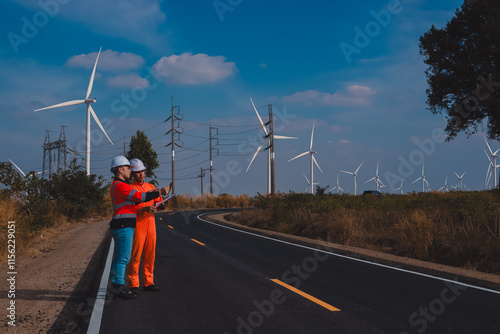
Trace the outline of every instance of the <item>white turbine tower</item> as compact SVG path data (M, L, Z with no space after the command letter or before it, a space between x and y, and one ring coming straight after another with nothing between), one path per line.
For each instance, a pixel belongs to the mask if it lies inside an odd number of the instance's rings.
M385 186L381 180L380 179L378 174L379 168L379 162L377 162L377 165L375 177L372 178L365 182L365 184L369 183L369 182L374 180L376 184L377 191L380 191L380 188L385 187Z
M500 150L500 149L494 152L492 150L488 143L488 142L485 136L484 135L484 139L486 144L488 148L489 153L491 158L490 163L491 161L493 165L494 175L494 188L497 188L498 183L497 180L497 169L496 158L500 156L498 153Z
M443 190L445 192L449 191L447 183L447 177L446 175L445 182L444 186L438 189L438 191Z
M355 176L354 177L354 195L357 195L357 182L356 180L357 174L361 166L363 165L364 161L363 161L355 171L355 172L342 171L341 169L340 173L341 172Z
M422 192L425 192L425 187L426 183L427 185L430 189L430 185L426 179L424 173L424 163L422 166L422 176L417 179L411 183L413 184L418 181L421 180L422 180Z
M314 185L313 172L313 162L317 166L319 170L323 173L319 165L314 157L314 154L318 152L317 151L313 151L312 147L313 145L313 138L315 123L314 121L311 136L310 146L309 151L304 152L289 160L287 161L289 162L303 156L307 154L310 154L310 176L311 184ZM311 186L310 189L310 193L313 194L313 186Z
M337 189L337 194L340 194L340 191L345 192L340 186L339 181L339 173L337 173L337 181L336 186L329 191L330 193L334 190Z
M395 192L399 190L400 192L400 194L404 194L403 189L403 185L404 179L402 179L401 182L400 187L394 190Z
M268 142L268 147L264 150L268 150L268 171L267 176L268 180L267 184L268 188L268 193L271 193L271 160L275 158L271 156L271 150L269 149L273 143L274 145L274 139L299 139L296 137L291 137L276 135L273 132L272 137L268 131L267 132L266 126L270 122L264 124L256 108L252 99L250 98L253 107L255 111L258 118L260 124L264 133L264 138L262 142L254 154L247 168L246 172L248 172L249 168L267 140Z
M102 131L110 142L114 145L114 144L109 137L105 131L96 114L91 106L91 104L96 102L96 99L89 99L90 94L92 90L95 74L97 64L100 54L102 47L97 56L93 69L86 95L84 100L74 100L66 102L61 103L47 107L41 108L34 111L37 111L54 108L74 105L81 104L86 104L87 108L86 139L86 171L87 175L90 175L90 114L99 126Z
M483 150L485 153L489 161L489 165L487 171L485 181L485 188L487 189L490 182L492 173L491 168L496 169L495 167L498 167L498 165L495 166L493 161L485 150ZM496 165L496 161L495 159L495 163Z
M463 178L465 174L465 171L460 177L454 170L455 175L456 175L460 182L460 191L463 191ZM458 184L457 185L458 187Z
M38 172L34 173L36 172L29 173L28 175L25 174L23 170L19 167L10 159L9 160L11 163L19 172L24 178L29 177L33 175L37 175L43 172L39 171L41 172Z
M321 184L319 183L313 183L312 186L309 180L303 172L303 175L306 180L308 184L308 186L305 191L308 192L311 186L313 189L315 184L316 185Z

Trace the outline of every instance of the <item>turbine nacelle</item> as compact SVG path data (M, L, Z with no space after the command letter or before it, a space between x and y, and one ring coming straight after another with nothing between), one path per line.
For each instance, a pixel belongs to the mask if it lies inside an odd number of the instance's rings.
M84 102L85 104L96 103L96 98L92 99L85 99Z

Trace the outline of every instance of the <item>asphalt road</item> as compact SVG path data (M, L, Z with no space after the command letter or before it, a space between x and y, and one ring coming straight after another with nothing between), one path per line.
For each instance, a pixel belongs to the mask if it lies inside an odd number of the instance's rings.
M157 214L157 232L158 238L155 271L155 283L162 292L141 292L137 300L113 300L105 305L100 333L320 333L500 333L500 294L419 275L335 255L327 251L298 246L253 235L202 221L196 218L202 211L185 214Z

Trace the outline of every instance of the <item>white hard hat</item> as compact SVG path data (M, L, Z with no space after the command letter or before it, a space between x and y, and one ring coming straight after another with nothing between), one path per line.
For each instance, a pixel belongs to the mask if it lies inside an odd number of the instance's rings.
M140 160L136 158L130 160L131 167L130 167L132 172L138 172L146 170L146 168L141 160Z
M113 158L111 162L111 171L113 172L114 169L121 166L129 166L131 165L128 159L123 156L117 156Z

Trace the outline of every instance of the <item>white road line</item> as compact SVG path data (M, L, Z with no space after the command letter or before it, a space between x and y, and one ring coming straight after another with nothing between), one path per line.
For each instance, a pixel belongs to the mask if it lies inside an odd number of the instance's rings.
M201 216L206 215L212 214L223 213L224 212L209 212L207 213L203 213L197 216L198 219L205 222L219 227L228 229L242 233L247 234L258 237L293 246L306 249L320 252L342 258L360 262L372 265L390 269L420 276L433 279L451 283L463 286L488 292L500 295L500 291L495 290L472 285L465 283L435 276L395 267L348 256L322 250L323 249L314 248L281 240L269 237L246 231L215 223L201 218Z
M111 263L114 251L114 241L112 237L111 241L108 254L106 261L104 270L101 279L98 291L94 305L87 332L87 334L94 334L99 333L102 317L103 312L106 299L107 289L110 271Z

